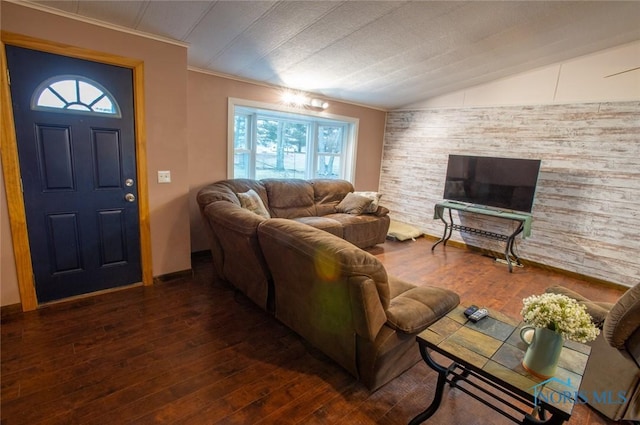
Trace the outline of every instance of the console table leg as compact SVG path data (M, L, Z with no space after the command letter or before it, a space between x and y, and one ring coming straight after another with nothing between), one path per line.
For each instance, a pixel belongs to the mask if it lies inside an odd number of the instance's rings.
M443 235L440 240L436 241L431 248L432 252L438 244L443 243L443 246L446 246L447 241L451 238L453 229L453 220L451 210L449 210L449 218L450 222L448 223L440 213L438 214L440 219L444 224L444 230Z
M510 272L512 272L513 268L511 257L514 258L517 265L521 265L519 257L514 252L515 237L523 231L523 224L521 221L518 228L508 237L504 253L508 266Z
M419 344L421 354L426 363L433 369L438 372L438 377L435 394L432 403L422 412L413 418L409 423L409 425L416 425L420 424L432 416L436 412L440 405L443 397L444 389L447 379L448 369L438 364L432 359L427 350L426 346Z
M446 234L447 230L445 226L445 235L443 235L443 237L434 243L431 248L431 252L432 250L433 252L437 245L446 241Z
M512 273L513 269L511 260L510 255L511 246L514 240L510 237L507 242L505 249L504 254L508 267L509 272Z
M518 255L514 252L514 245L515 241L513 240L512 239L510 246L510 253L512 257L516 260L516 264L519 265L521 265L520 259Z

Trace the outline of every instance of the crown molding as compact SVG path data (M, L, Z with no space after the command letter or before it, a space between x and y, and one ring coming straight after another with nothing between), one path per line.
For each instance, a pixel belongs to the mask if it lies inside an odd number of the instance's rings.
M39 3L34 3L28 0L1 0L2 2L6 2L51 14L109 29L165 43L187 48L190 47L188 43L166 37L148 33L141 31L118 25L101 21L97 19L86 17L50 7Z

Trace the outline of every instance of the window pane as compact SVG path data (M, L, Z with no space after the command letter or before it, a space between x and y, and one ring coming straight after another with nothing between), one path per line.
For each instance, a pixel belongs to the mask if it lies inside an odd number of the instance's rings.
M256 179L273 178L299 178L303 179L307 178L306 167L306 154L302 153L281 151L280 153L258 153L256 159L256 172L255 170Z
M105 96L97 102L92 106L92 110L96 112L112 114L116 114L117 112L113 104L110 99Z
M41 106L59 108L65 108L65 103L48 88L46 88L39 97L37 101L37 105Z
M51 84L50 86L61 96L65 99L67 103L73 103L78 101L77 97L76 82L75 80L63 80Z
M336 179L340 178L341 174L341 164L340 157L335 155L324 155L320 154L318 157L318 164L317 175L320 177L332 179Z
M278 141L278 121L261 118L257 118L257 149L267 150L271 150L275 146Z
M248 124L248 116L244 115L235 115L234 126L234 147L241 149L249 149L250 147L249 143Z
M281 177L280 173L276 169L276 163L277 161L275 152L271 153L264 151L256 153L256 160L255 173L256 179ZM282 172L283 170L279 170Z
M236 153L234 156L234 173L233 178L250 178L249 171L250 170L249 165L249 153Z
M256 179L269 178L306 178L306 143L308 128L306 124L293 123L283 120L258 117L257 122L258 141L256 151L256 162L255 169Z
M97 98L103 94L98 88L83 81L79 81L80 101L85 104L89 105L94 102Z
M290 178L306 178L307 176L306 168L307 164L306 154L303 152L295 152L285 152L285 159L286 171L287 173L285 177Z
M72 104L67 106L67 109L73 110L84 111L90 111L91 109L85 105L79 104Z
M318 129L318 153L342 153L344 127L338 126L320 125Z
M299 153L306 152L308 125L301 123L286 122L284 126L284 131L283 135L285 144L285 150Z

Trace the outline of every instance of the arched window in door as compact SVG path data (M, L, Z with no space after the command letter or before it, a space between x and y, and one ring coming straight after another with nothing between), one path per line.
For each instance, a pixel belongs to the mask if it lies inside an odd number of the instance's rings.
M39 85L35 91L31 103L31 108L35 110L41 110L87 114L110 115L116 117L121 117L120 109L114 97L102 86L96 82L81 76L65 75L50 78Z

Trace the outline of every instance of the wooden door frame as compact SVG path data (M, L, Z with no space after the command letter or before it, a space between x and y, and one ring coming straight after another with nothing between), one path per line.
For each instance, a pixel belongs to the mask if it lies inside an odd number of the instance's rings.
M8 78L5 45L11 45L86 60L124 67L132 70L134 107L136 160L138 188L142 285L153 285L148 189L146 154L146 138L144 92L144 61L136 60L8 32L2 31L0 35L0 85L0 99L2 126L0 153L2 164L18 283L23 311L35 310L38 306L26 221L26 214L23 197L14 119Z

